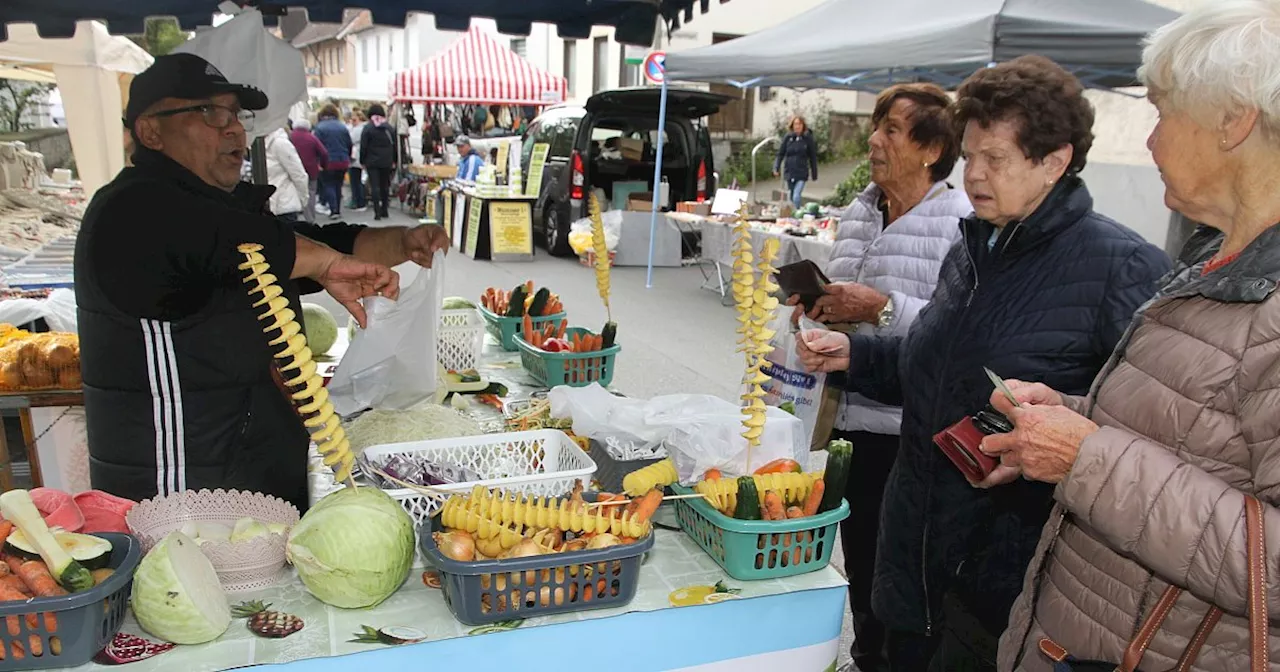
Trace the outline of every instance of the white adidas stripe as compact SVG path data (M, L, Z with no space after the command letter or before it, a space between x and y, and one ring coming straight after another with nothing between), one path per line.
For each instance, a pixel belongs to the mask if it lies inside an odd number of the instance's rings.
M182 401L175 353L173 347L170 323L153 320L142 319L149 383L153 399L153 421L156 440L156 475L157 493L162 496L186 489L185 468L185 444Z

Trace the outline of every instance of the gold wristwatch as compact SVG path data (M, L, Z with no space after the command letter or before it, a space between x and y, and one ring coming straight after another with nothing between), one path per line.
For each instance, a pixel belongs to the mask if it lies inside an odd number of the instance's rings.
M878 314L877 323L877 327L882 328L887 327L892 320L894 312L894 306L892 298L890 297Z

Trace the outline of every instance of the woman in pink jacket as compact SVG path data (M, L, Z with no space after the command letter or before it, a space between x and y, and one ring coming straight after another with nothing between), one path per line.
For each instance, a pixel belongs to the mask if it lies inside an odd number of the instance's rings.
M1160 116L1147 142L1165 185L1165 204L1204 226L1193 236L1163 290L1139 311L1087 398L1064 396L1042 385L1008 381L1019 406L994 393L991 400L1016 426L1010 434L988 436L981 448L1002 463L983 486L1024 478L1056 484L1056 510L1049 520L1000 644L999 669L1032 671L1117 669L1168 670L1275 670L1280 641L1274 622L1255 615L1252 635L1247 614L1250 543L1261 553L1265 569L1258 605L1280 613L1280 439L1280 191L1280 4L1275 0L1214 0L1198 7L1150 36L1140 75ZM1265 542L1247 535L1245 512L1248 495L1260 499ZM1150 623L1159 623L1149 640L1135 636ZM1163 620L1150 616L1172 603Z

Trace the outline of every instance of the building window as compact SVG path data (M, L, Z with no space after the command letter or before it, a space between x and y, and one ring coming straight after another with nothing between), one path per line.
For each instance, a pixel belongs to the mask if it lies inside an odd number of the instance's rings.
M592 92L596 93L606 88L607 84L606 72L605 68L607 61L608 38L602 36L594 39L593 44L593 73Z
M526 38L513 38L510 42L510 46L511 50L524 59L527 55Z
M577 57L576 52L577 40L565 40L563 43L563 66L562 73L567 81L568 94L570 97L574 95L576 75L576 61Z
M627 64L627 45L619 45L619 68L618 87L635 87L641 85L640 77L641 79L640 64Z
M361 40L362 58L362 72L367 73L370 71L370 40L366 38Z
M337 51L337 69L338 73L345 73L345 60L346 46L344 43Z

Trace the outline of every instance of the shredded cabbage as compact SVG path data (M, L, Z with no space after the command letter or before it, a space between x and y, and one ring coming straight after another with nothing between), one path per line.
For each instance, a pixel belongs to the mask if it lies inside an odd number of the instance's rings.
M369 410L345 424L351 450L358 456L365 448L386 444L480 435L484 433L480 425L473 420L450 408L430 402L427 402L406 410L395 411Z

